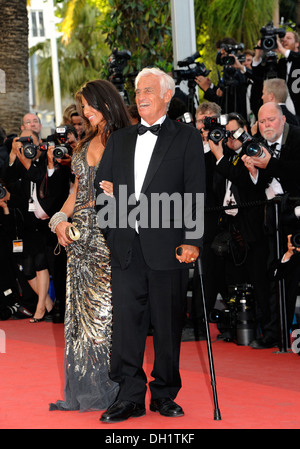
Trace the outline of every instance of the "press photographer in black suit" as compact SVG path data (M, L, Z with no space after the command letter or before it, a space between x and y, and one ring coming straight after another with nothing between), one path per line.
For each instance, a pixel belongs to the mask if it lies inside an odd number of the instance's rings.
M258 125L260 134L264 139L263 153L265 157L256 157L243 156L243 161L250 172L253 180L259 189L264 188L268 199L272 199L279 195L288 194L292 197L300 197L300 180L299 176L300 164L300 128L287 124L281 108L277 103L270 102L263 105L260 109L258 115ZM269 318L268 329L268 334L265 334L254 343L252 347L260 349L278 345L278 321L277 302L275 292L270 299L272 312ZM266 228L269 236L269 269L276 260L275 235L275 225L272 205L266 210L268 223ZM276 145L276 148L271 149L271 145ZM297 277L294 282L298 283ZM292 325L289 321L288 327Z
M217 144L210 140L210 148L216 159L216 170L214 186L219 205L227 206L237 204L252 204L247 207L225 210L222 214L220 222L220 230L226 229L231 233L232 245L230 253L224 256L227 285L231 285L247 283L253 285L254 297L257 307L260 312L257 316L257 321L264 330L268 313L269 284L266 269L267 259L267 247L263 229L263 207L259 204L255 206L255 202L262 202L265 198L264 189L253 185L250 175L243 162L244 150L241 142L231 136L224 146L221 141ZM228 123L225 129L233 133L240 128L247 132L247 122L240 115L232 113L228 115Z
M20 255L24 272L32 289L38 294L38 301L37 308L31 322L37 323L44 319L53 307L53 303L48 294L49 286L49 273L54 274L54 258L53 251L56 244L48 226L49 218L63 203L69 190L69 168L54 166L53 153L54 146L49 147L48 151L41 151L39 145L39 137L34 131L24 130L19 137L31 137L33 144L36 148L36 155L32 158L26 157L25 143L20 142L18 137L13 140L12 147L4 174L10 195L9 205L19 209L23 217L23 228L22 232L23 250Z
M202 253L203 276L206 305L208 315L214 307L219 292L225 300L227 296L227 286L224 277L224 260L214 253L211 247L212 242L218 231L218 220L220 212L212 210L221 204L217 201L214 185L216 165L216 159L209 146L208 137L209 131L204 128L204 122L206 117L219 117L221 114L221 108L218 104L211 102L203 102L196 108L196 127L199 131L201 135L203 144L205 163L206 181L206 188L205 207L210 212L205 212L204 217L203 254ZM205 340L204 315L201 288L198 267L195 263L193 278L192 289L192 302L191 306L182 335L182 341ZM201 147L198 151L203 151ZM213 271L214 276L210 275Z
M286 106L291 113L297 115L299 120L300 114L300 98L299 94L300 90L300 64L299 41L299 35L295 32L287 31L284 37L280 39L277 35L277 48L272 49L274 54L275 55L266 57L265 51L261 49L261 41L259 41L255 51L255 54L252 65L252 69L254 76L255 84L252 90L253 98L253 103L256 103L259 108L261 106L260 99L263 87L263 80L270 78L280 78L285 80L287 85L289 95L286 102ZM263 59L265 57L266 61L263 65ZM279 60L277 55L281 56Z

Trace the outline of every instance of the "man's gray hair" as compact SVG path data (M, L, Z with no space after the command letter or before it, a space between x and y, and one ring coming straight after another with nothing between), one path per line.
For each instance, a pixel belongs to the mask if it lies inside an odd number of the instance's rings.
M137 88L137 85L141 77L151 75L158 76L160 80L160 83L161 91L160 93L162 98L167 89L168 90L172 90L173 96L175 92L175 83L173 78L169 75L160 69L156 68L152 67L154 68L145 68L140 71L135 79L135 88Z

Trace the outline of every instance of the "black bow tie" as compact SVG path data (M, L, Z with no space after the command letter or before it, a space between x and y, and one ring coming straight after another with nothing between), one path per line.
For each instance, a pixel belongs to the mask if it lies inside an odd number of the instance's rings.
M280 150L278 147L277 149L278 143L274 143L274 144L269 145L269 151L273 157L278 158L280 154Z
M154 135L158 136L161 126L160 124L154 125L150 127L148 127L139 123L137 127L137 131L139 135L142 135L148 131L152 132Z

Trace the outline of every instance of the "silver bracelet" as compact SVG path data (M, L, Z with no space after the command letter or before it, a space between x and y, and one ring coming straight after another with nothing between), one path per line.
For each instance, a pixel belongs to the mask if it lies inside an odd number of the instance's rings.
M58 224L63 221L68 221L68 219L67 215L63 212L60 211L60 212L55 213L52 217L49 222L49 226L52 232L55 233L55 230Z

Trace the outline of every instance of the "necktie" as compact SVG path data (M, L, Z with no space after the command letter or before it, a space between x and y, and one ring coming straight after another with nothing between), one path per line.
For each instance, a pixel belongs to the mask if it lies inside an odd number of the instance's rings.
M141 135L142 135L148 131L152 132L154 135L158 136L161 126L160 124L154 125L150 127L148 127L139 123L137 127L138 134Z

